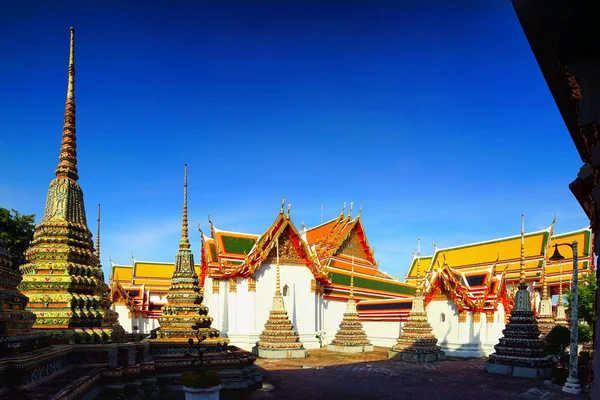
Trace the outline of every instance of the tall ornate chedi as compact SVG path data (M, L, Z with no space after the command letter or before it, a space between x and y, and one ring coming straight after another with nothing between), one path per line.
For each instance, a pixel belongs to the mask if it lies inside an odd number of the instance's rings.
M344 315L338 331L335 336L335 339L327 346L327 350L336 352L353 353L373 351L374 347L367 338L360 321L356 306L356 302L354 298L354 255L352 258L352 272L350 280L350 292Z
M160 329L157 334L159 340L186 342L191 338L201 337L204 344L213 345L220 343L224 344L228 341L220 336L220 332L211 326L213 318L208 315L209 308L202 304L203 296L199 283L199 279L194 267L194 259L188 235L187 195L187 165L184 165L184 197L182 219L182 233L178 251L175 258L175 265L167 298L168 304L162 307L162 314L159 318Z
M99 259L95 253L91 233L87 225L82 191L77 182L78 178L76 151L75 107L74 28L70 30L70 55L68 71L68 86L61 148L58 167L55 172L56 178L50 182L42 221L36 227L31 247L25 253L27 263L20 267L24 277L18 288L30 299L28 309L37 316L34 328L52 329L56 339L62 333L65 339L73 338L78 341L104 341L116 338L113 331L118 315L110 309L111 303L107 295L103 272L99 266Z
M509 321L503 332L503 336L495 347L495 353L491 354L485 364L484 370L491 373L531 378L549 378L552 370L550 356L544 356L544 339L541 339L536 319L531 308L530 294L526 280L525 265L524 237L524 215L522 214L521 237L520 281L515 298L515 305L510 315Z
M412 308L407 321L402 328L402 333L395 344L389 352L389 359L398 359L410 362L431 362L445 359L445 354L437 344L437 340L432 333L432 328L427 318L427 314L424 307L423 282L420 269L420 240L419 238L417 257L417 283L416 292L413 301Z
M562 270L562 265L561 263L560 270L559 287L559 291L557 303L555 309L555 324L559 326L569 327L569 322L567 318L563 300L563 293Z
M542 290L541 299L537 316L537 320L538 328L540 332L540 337L545 338L555 325L553 312L552 311L552 304L550 299L548 295L547 280L547 270L546 261L544 261L543 269L542 274Z
M276 242L277 249L276 272L276 288L273 302L273 306L270 312L268 320L265 324L265 328L259 338L256 348L259 357L266 358L305 358L307 355L307 350L303 348L303 344L299 340L299 336L288 317L280 287L279 245L279 236Z

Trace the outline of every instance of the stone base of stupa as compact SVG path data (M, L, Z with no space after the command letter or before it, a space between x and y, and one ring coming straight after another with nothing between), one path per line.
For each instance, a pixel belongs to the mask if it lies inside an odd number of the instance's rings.
M308 350L303 348L299 349L277 349L271 348L270 349L253 347L253 352L261 358L276 359L301 358L306 358L308 355Z
M419 352L401 351L389 350L388 355L389 359L409 362L416 363L426 363L440 361L445 360L445 352L441 351L433 352Z
M46 331L33 331L27 332L17 335L9 335L11 336L0 335L0 357L8 357L15 356L43 348L49 347L52 334Z
M544 366L536 367L530 367L499 363L493 363L489 360L484 363L484 371L490 373L508 376L544 380L551 379L552 371L553 368Z
M371 352L374 350L374 346L372 344L364 345L351 346L343 345L338 345L330 344L326 346L328 351L344 353L356 353Z

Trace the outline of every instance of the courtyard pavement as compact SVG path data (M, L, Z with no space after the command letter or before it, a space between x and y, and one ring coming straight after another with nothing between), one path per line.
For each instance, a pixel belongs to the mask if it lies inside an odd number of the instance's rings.
M488 374L483 371L484 359L449 358L445 361L426 364L416 364L388 360L386 348L376 347L374 353L346 354L328 352L323 349L309 350L309 356L304 359L257 359L256 363L264 377L264 383L262 388L249 391L227 390L220 393L221 400L244 399L327 399L360 400L367 399L430 400L477 399L484 400L507 399L537 399L541 400L585 398L585 395L573 396L562 393L558 387L548 386L541 381Z

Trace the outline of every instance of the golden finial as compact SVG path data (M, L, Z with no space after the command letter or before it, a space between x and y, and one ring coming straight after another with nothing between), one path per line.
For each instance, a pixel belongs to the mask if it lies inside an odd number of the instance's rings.
M98 204L97 226L96 243L96 254L98 258L99 264L98 263L99 268L101 266L100 253L100 204Z
M214 227L214 225L211 219L211 214L208 214L208 221L210 225L211 231L211 233Z
M282 214L284 213L285 201L284 195L283 197L282 195L282 200L280 212Z
M526 283L525 262L524 237L525 239L524 230L524 214L522 214L521 229L521 240L520 261L520 283Z
M437 246L435 240L433 240L433 252L434 256L437 250Z
M290 217L291 209L291 202L288 202L287 216L288 218Z
M184 164L184 201L182 217L182 236L180 242L179 249L190 249L190 244L188 234L188 223L187 200L187 164Z
M350 282L350 294L349 298L352 299L354 299L354 263L355 258L356 257L352 256L352 268Z
M346 203L345 201L343 207L341 214L340 213L340 217L343 217L345 213Z
M204 236L204 234L201 228L201 222L200 224L199 222L197 227L199 232L201 236L202 239Z
M135 265L136 262L134 257L133 253L131 253L131 257L133 265Z
M351 218L351 215L353 207L353 203L351 200L350 205L348 217L349 218Z
M66 103L64 117L64 121L61 148L58 167L55 171L56 176L70 178L74 180L78 180L78 171L76 166L77 162L76 155L76 138L75 115L75 105L74 82L75 75L74 58L74 28L70 27L70 51L68 71L68 86Z
M357 218L359 218L361 214L362 210L362 205L361 203L357 214Z
M305 231L303 230L305 230L305 226L304 221L302 221L301 226L301 230Z
M279 253L279 238L277 238L276 241L276 287L275 296L281 296L280 283L280 274Z

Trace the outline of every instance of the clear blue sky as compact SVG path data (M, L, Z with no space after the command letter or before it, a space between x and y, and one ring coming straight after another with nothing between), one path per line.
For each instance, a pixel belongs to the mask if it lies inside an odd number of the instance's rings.
M521 212L526 214L526 232L546 228L557 213L556 231L563 232L586 227L588 220L567 188L582 165L508 0L484 2L429 2L408 6L403 1L291 2L265 1L245 2L150 1L10 2L0 4L0 89L0 127L2 142L0 149L0 206L41 216L48 184L58 161L67 79L69 26L76 27L76 84L78 164L90 228L95 233L96 205L103 204L102 260L107 271L109 254L115 263L129 263L132 252L138 260L173 261L180 236L183 163L188 163L191 236L197 260L199 247L198 222L206 223L208 213L219 229L259 233L267 229L279 210L281 196L292 202L292 217L296 224L318 225L322 203L326 220L338 216L344 201L363 204L363 222L382 269L393 275L405 273L419 236L424 253L431 253L434 238L440 248L519 234Z

